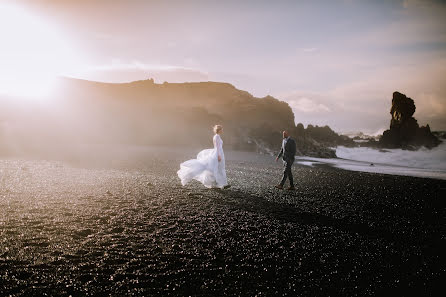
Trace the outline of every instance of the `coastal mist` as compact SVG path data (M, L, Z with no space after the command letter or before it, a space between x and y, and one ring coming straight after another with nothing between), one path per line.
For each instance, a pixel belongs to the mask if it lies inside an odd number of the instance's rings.
M128 155L132 152L131 148L152 146L176 148L196 148L205 145L212 146L212 127L217 123L224 124L226 133L225 144L228 149L269 152L272 148L277 146L282 127L294 127L294 115L287 104L271 97L257 98L226 83L205 82L201 83L172 83L156 84L152 79L120 84L100 83L67 78L61 78L54 93L38 101L24 98L2 98L1 150L3 154L25 156L42 156L54 158L100 158L105 154L129 148Z

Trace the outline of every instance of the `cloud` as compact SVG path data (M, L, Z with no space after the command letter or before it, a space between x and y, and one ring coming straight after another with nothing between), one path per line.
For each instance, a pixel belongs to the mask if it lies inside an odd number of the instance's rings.
M311 124L321 126L329 125L334 130L341 133L355 131L361 131L370 134L380 130L384 130L388 124L388 113L387 108L382 108L384 104L379 104L377 109L376 102L367 98L363 98L356 100L346 100L345 96L340 96L332 90L328 91L314 92L299 92L297 91L277 96L280 99L288 103L292 109L295 115L295 122L307 125Z
M165 81L175 83L186 82L209 81L209 74L200 70L181 66L157 64L147 64L137 61L126 63L117 60L110 63L112 64L88 66L74 74L70 74L70 76L83 78L91 80L115 83L127 81L143 80L144 79L153 78L156 82L161 83Z
M359 131L370 133L388 128L390 119L390 110L393 91L399 91L414 99L416 106L416 111L414 115L420 125L429 124L433 130L446 130L446 87L442 82L446 74L446 59L434 59L425 63L405 64L374 69L366 76L358 76L356 80L345 82L330 89L313 92L295 90L291 92L278 94L275 96L289 103L295 114L296 123L323 125L328 125L338 132Z
M125 1L115 5L111 12L103 15L101 5L91 4L99 13L88 22L84 21L85 9L70 9L65 12L78 20L72 23L79 37L97 31L105 33L83 43L91 43L87 50L100 61L108 61L114 57L126 59L88 68L80 77L111 82L118 82L153 78L158 82L168 81L173 82L217 80L228 82L259 97L269 94L289 102L295 113L297 122L328 125L339 130L376 130L388 127L392 91L400 91L413 98L417 106L416 117L420 124L430 123L434 129L446 129L446 93L444 81L446 74L446 29L444 19L446 6L438 1L404 0L367 3L363 1L341 0L349 3L338 10L340 3L293 5L262 4L257 6L224 4L218 7L229 12L237 12L230 25L214 5L206 6L201 5L198 11L194 5L177 6L173 8L163 4L141 4L128 6ZM172 13L177 22L166 21L161 11ZM163 61L168 64L148 64L147 61ZM189 57L199 57L199 63ZM203 9L210 13L199 13ZM113 35L113 41L106 40Z
M286 101L287 101L292 109L300 112L307 113L322 113L331 112L330 108L325 105L326 104L319 103L314 100L307 97L302 97L298 96L297 98L293 98L292 94L291 96L287 97Z

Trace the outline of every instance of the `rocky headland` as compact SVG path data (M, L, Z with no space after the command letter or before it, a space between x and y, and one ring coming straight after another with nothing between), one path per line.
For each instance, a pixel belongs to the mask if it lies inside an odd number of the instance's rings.
M384 131L383 135L380 139L379 144L381 147L390 148L415 149L423 146L431 149L441 143L438 137L433 134L428 124L425 126L419 126L416 119L413 116L415 112L416 108L414 100L399 92L393 92L392 104L390 112L391 116L390 129Z

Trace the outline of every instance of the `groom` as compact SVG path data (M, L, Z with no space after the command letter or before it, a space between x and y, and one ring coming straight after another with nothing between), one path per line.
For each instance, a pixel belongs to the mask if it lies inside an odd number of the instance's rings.
M294 162L296 151L296 144L295 140L289 137L288 131L283 131L283 138L282 147L276 159L276 163L281 156L283 158L284 166L283 177L279 185L274 186L279 189L283 189L283 185L284 185L287 178L289 178L290 184L289 190L295 190L292 173L291 167Z

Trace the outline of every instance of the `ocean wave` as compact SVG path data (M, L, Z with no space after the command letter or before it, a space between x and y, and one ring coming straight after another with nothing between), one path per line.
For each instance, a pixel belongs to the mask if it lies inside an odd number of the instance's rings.
M341 146L337 147L336 154L339 158L350 160L366 162L377 164L395 165L400 166L424 169L446 170L446 142L442 142L438 147L432 149L422 148L416 151L412 151L399 149L393 149L379 150L365 147L353 148L349 148Z
M381 150L363 147L357 148L337 147L336 152L338 158L332 159L305 157L297 157L297 163L306 166L313 166L319 164L327 164L339 168L347 170L365 172L395 175L411 176L446 180L446 143L444 142L434 149L422 149L415 151L410 151L398 149Z

